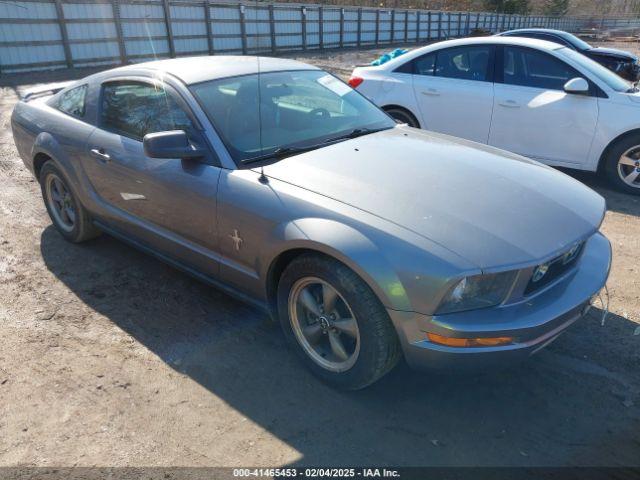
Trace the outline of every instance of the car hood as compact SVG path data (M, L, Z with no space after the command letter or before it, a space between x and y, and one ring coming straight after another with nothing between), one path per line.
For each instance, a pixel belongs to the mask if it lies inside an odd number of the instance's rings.
M601 47L597 47L588 50L588 53L600 56L614 57L618 58L631 60L633 61L637 60L637 57L630 53L622 50L610 48Z
M342 142L282 160L264 168L265 175L303 188L363 210L408 229L445 247L485 270L530 263L547 258L597 230L603 218L605 205L603 198L579 182L551 168L519 156L464 140L405 127L396 128Z

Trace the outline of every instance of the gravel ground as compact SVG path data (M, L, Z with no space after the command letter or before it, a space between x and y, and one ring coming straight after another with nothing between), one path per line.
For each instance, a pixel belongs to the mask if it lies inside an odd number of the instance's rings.
M286 349L280 333L262 314L106 236L82 245L68 245L52 227L40 197L39 187L20 163L11 136L9 118L19 90L30 84L86 75L83 71L4 78L0 100L0 416L0 466L217 466L337 464L547 466L574 465L620 466L640 465L640 335L633 336L640 322L640 262L640 199L611 192L592 174L575 175L606 197L609 209L602 229L613 244L614 262L609 284L611 314L602 327L599 310L594 311L530 361L503 371L451 377L417 374L402 365L370 389L354 393L338 393L317 382ZM378 52L369 50L308 55L305 59L344 76L354 65L368 61Z

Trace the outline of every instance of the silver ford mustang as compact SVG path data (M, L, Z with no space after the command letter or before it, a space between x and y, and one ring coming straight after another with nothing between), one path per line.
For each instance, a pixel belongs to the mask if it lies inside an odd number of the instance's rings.
M67 240L78 243L106 231L215 286L259 306L278 319L291 346L315 375L339 388L358 389L375 382L403 357L413 367L435 368L510 363L542 349L584 313L592 296L606 284L611 258L610 242L598 231L606 208L603 198L570 177L528 159L466 141L399 125L357 92L321 69L289 60L249 57L209 57L165 60L114 69L85 78L56 92L33 92L16 105L12 118L13 135L20 155L41 184L44 201L54 225Z

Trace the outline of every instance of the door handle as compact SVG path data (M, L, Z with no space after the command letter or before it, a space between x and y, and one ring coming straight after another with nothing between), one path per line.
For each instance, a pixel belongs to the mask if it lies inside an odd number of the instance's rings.
M110 155L105 152L104 149L100 148L94 148L90 150L90 151L92 155L100 160L105 163L109 162L111 159Z
M440 94L440 92L433 88L428 88L430 89L424 90L421 92L423 95L434 96L439 96Z
M519 108L520 106L516 101L512 100L505 100L503 101L499 101L499 105L504 107L511 108Z

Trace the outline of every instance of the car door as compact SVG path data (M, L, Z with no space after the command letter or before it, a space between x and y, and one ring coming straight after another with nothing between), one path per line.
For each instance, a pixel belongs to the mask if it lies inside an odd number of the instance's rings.
M490 45L469 45L444 49L428 53L414 61L414 70L413 85L422 120L421 124L425 129L460 137L482 143L487 143L493 105L493 55L494 47Z
M219 268L216 235L216 199L220 170L197 122L184 102L172 87L163 82L143 79L126 79L102 83L98 108L98 127L89 138L87 146L88 151L84 158L84 168L95 191L109 212L107 220L112 226L176 260L197 268L207 275L217 275ZM184 129L192 143L205 148L209 157L195 160L149 158L145 153L142 140L147 133Z
M551 164L573 166L586 162L598 120L598 101L594 85L588 95L569 94L564 91L564 84L572 78L585 77L564 61L546 52L526 47L505 46L498 56L499 70L495 86L495 97L489 144Z

